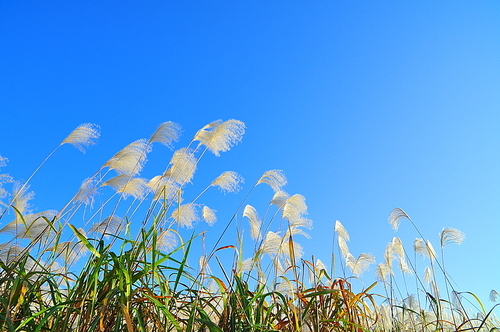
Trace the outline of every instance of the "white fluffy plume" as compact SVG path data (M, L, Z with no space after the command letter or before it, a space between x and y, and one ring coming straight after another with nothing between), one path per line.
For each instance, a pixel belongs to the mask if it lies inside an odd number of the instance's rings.
M85 153L85 147L95 144L96 140L99 138L100 134L99 130L99 126L90 123L86 123L79 126L70 133L60 144L70 144L74 146L82 152Z
M245 127L244 123L238 120L231 119L226 121L218 120L211 123L205 126L197 132L194 138L194 141L200 141L199 145L204 145L213 153L217 156L222 152L228 151L233 146L240 142L245 131Z

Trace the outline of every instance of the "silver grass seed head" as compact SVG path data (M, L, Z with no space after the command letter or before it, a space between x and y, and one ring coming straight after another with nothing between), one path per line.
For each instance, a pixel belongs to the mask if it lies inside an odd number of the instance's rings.
M178 243L178 238L176 234L172 230L168 229L168 230L163 231L158 235L157 240L157 245L159 249L169 252L176 248Z
M194 222L199 220L198 213L196 209L198 204L192 203L188 203L186 204L180 205L177 209L173 211L170 217L181 227L192 228Z
M237 264L236 273L238 274L242 274L240 273L251 271L255 263L253 258L248 258L242 261L238 261Z
M86 123L79 126L68 135L61 143L61 145L66 144L71 144L85 154L85 148L91 145L95 144L100 135L100 127L94 124Z
M80 187L73 200L76 202L80 202L88 206L92 207L95 200L95 196L99 195L99 189L98 180L94 177L88 178L83 181Z
M276 191L270 203L278 207L278 209L282 209L288 198L290 197L289 194L282 190L278 190L280 191Z
M233 171L225 171L211 183L211 186L215 186L219 188L222 192L229 193L238 192L241 188L240 184L244 182L244 178L237 173Z
M358 277L362 275L364 271L366 271L369 267L369 266L375 262L375 260L374 256L368 253L364 253L360 255L359 255L357 259L355 259L353 255L349 254L346 260L346 264L350 269L353 274L354 275Z
M34 191L29 191L29 185L21 185L18 181L14 185L12 194L13 200L11 204L14 207L22 214L30 213L31 209L31 205L30 205L29 201L33 199L35 195ZM19 218L18 214L16 212L16 218Z
M449 228L444 228L440 233L440 238L441 248L444 248L446 245L451 244L460 244L464 241L465 237L464 233L454 228L448 227Z
M339 220L336 220L335 224L334 229L338 236L339 237L343 238L345 241L349 241L350 240L349 235L347 231L343 225Z
M387 282L390 275L394 274L393 273L392 269L386 264L384 263L379 263L377 266L375 273L378 280L379 280L383 282Z
M114 216L109 216L100 222L93 224L89 231L89 232L93 233L97 233L103 235L117 235L123 230L125 226L125 222L123 218L118 217Z
M179 140L180 133L181 129L180 125L176 123L168 121L161 124L158 127L151 137L149 143L157 142L166 146L173 149L173 143Z
M436 260L437 256L435 251L430 241L429 240L425 241L421 238L417 238L414 242L414 248L415 252L420 254L423 256L427 257L432 260Z
M262 221L261 221L255 208L254 207L250 205L246 205L243 212L243 217L247 217L249 219L250 229L250 235L253 240L260 240L261 236L261 229Z
M187 148L182 148L176 151L175 151L170 161L170 166L168 170L162 175L168 178L172 181L182 186L186 183L191 182L197 167L197 160L194 155L193 151Z
M409 216L407 215L405 211L400 208L396 208L394 209L393 209L389 216L388 221L392 228L397 231L400 223L403 218L407 218L407 219L411 220Z
M109 160L102 167L108 167L114 170L119 174L124 174L135 175L141 172L147 159L146 158L147 154L151 151L151 146L146 139L140 139L131 143L117 153Z
M268 185L276 192L280 191L282 187L286 185L287 181L283 171L281 170L270 170L265 172L257 182L257 185L263 183L267 184Z
M307 214L307 206L305 202L305 197L299 194L295 194L287 199L283 208L282 213L282 217L288 220L292 224L297 220L303 219L303 215Z
M217 220L216 213L215 215L216 210L214 210L205 205L202 209L202 217L203 219L208 225L213 226Z
M489 295L489 300L492 302L497 302L499 297L499 293L495 290L494 289L492 290L491 291Z
M171 200L175 198L182 193L180 186L169 178L162 175L159 175L154 177L147 183L147 187L152 191L154 195L153 200L163 199L167 201Z
M146 194L148 189L146 180L142 178L131 178L131 176L127 174L122 174L116 176L105 182L100 186L109 186L116 190L117 193L122 193L125 198L130 195L137 199L143 198Z
M230 150L230 148L240 142L245 131L245 124L238 120L233 119L222 122L222 120L217 120L205 126L197 132L194 138L194 141L200 141L199 145L203 145L216 156L220 156L220 152L224 152Z

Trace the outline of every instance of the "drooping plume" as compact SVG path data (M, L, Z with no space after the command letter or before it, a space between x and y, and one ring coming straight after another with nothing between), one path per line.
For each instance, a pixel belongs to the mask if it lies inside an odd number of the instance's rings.
M88 178L83 181L77 193L74 197L74 202L81 202L86 205L93 206L94 201L94 197L99 193L99 189L98 180L94 177Z
M100 222L96 223L90 228L89 232L92 232L104 235L110 234L117 235L124 229L125 225L123 218L120 218L115 216L111 216L106 218Z
M283 186L287 184L287 181L283 171L279 170L269 170L264 173L259 180L258 179L257 185L263 183L267 184L268 185L276 192L280 191Z
M159 249L166 251L170 251L176 248L177 247L178 239L176 235L173 231L169 229L162 232L158 235L157 241L157 245Z
M95 144L96 140L99 138L100 134L99 130L99 126L90 123L86 123L79 126L74 130L62 141L60 145L66 144L71 144L85 154L85 148L91 145Z
M247 217L249 219L250 229L250 235L253 240L259 240L261 237L261 228L262 222L259 217L256 210L253 206L249 205L246 205L243 212L243 217Z
M155 194L153 200L163 199L168 201L176 197L180 192L180 186L169 178L161 175L152 178L147 184L148 188Z
M368 269L370 265L374 263L376 261L375 260L374 256L368 253L364 253L360 255L359 255L357 259L352 255L350 253L347 257L346 262L346 266L350 269L353 274L354 275L358 277L362 275L362 273Z
M146 160L147 153L151 152L151 146L146 139L140 139L131 143L117 153L108 161L102 167L108 167L114 170L119 174L123 174L134 175L138 174L142 169L147 159Z
M200 141L199 145L203 145L214 154L217 156L222 152L228 151L233 146L240 142L245 131L245 126L243 122L232 119L223 122L220 120L215 121L205 126L197 132L194 138L194 141Z
M165 122L159 125L159 126L154 133L148 142L151 143L158 142L170 148L173 148L173 142L178 141L181 127L178 123L170 122Z
M276 205L278 208L279 209L283 208L290 195L284 191L280 190L278 191L276 191L270 203L271 204Z
M444 228L440 233L440 240L441 246L443 249L446 245L451 244L460 244L464 241L465 237L464 233L454 228Z
M429 240L425 241L421 238L417 238L414 242L414 248L415 252L420 254L431 259L432 260L436 260L437 256L435 251L432 245Z
M244 182L244 178L237 173L233 171L225 171L211 183L211 186L217 186L221 191L229 193L230 192L237 192L241 189L240 184Z
M183 148L174 152L170 162L170 168L162 175L168 178L172 181L182 186L183 184L191 182L192 179L196 170L196 165L197 161L193 153L193 151L187 148Z
M344 239L345 241L349 241L350 240L349 235L347 231L339 220L336 220L334 228L335 232L337 232L338 237L340 237Z
M398 228L402 218L406 218L410 220L411 220L409 216L406 213L406 212L399 208L395 208L391 213L388 219L389 224L391 225L394 230L398 230Z
M143 198L146 194L147 186L146 180L142 178L130 178L130 175L126 174L121 174L110 179L102 184L102 186L109 186L115 189L116 192L124 194L124 197L130 195L135 198L139 199Z

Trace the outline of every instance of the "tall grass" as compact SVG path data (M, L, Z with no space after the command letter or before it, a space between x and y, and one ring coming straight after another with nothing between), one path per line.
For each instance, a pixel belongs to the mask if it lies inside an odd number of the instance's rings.
M149 138L135 141L120 150L84 181L73 197L58 211L33 212L29 207L34 194L29 191L29 182L60 145L71 144L83 151L99 137L99 128L91 123L80 126L61 142L24 183L19 183L6 174L0 174L1 233L6 241L0 245L0 326L2 331L345 331L493 331L500 325L492 310L488 311L474 294L456 291L445 268L444 247L463 242L464 234L453 228L443 229L440 240L440 258L429 240L423 237L412 219L401 209L392 210L388 221L396 230L400 222L410 222L420 236L409 250L397 236L388 244L382 261L376 267L376 274L384 294L375 293L376 282L358 290L354 289L353 282L376 261L367 253L355 257L348 249L349 233L338 220L335 225L331 269L316 257L304 258L299 241L311 226L304 197L300 194L290 195L282 190L287 180L281 170L268 170L247 189L235 211L226 211L219 234L204 230L217 222L216 210L202 203L213 186L224 192L236 192L241 189L243 178L233 171L224 172L186 202L185 197L200 162L207 152L218 156L238 143L244 134L245 124L236 120L217 120L200 129L186 147L175 150L161 174L148 179L140 177L153 146L161 144L171 149L179 139L180 126L171 122L162 123ZM249 203L256 186L269 186L273 192L263 213ZM426 257L429 264L422 276L416 266L416 254ZM236 234L236 239L226 243L226 234ZM470 300L476 304L477 312L468 310ZM335 266L340 266L342 277L337 276ZM0 156L0 166L6 166L6 159ZM6 194L10 185L13 194Z

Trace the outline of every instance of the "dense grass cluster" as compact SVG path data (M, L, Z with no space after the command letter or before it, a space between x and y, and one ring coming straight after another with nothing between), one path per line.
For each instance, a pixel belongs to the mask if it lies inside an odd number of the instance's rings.
M383 286L384 294L374 293L375 283L355 292L352 282L376 260L370 253L354 257L348 249L349 233L338 220L335 224L335 250L332 254L332 265L340 265L345 273L340 278L319 259L303 257L302 248L298 242L312 225L303 195L290 195L281 189L287 183L283 171L277 170L265 171L241 200L241 205L234 211L225 212L231 217L219 222L220 233L200 231L199 224L213 225L217 221L216 211L200 202L212 186L226 192L238 192L244 179L233 171L224 172L189 202L184 201L184 195L203 156L208 151L218 156L239 142L244 133L245 125L239 120L219 120L202 127L186 147L174 151L169 163L162 173L148 180L139 176L154 145L159 143L171 148L179 139L180 126L171 122L162 123L149 139L141 139L131 143L113 156L91 176L83 181L81 187L59 211L31 212L29 201L34 197L28 184L38 170L62 144L71 144L83 151L99 137L99 128L91 124L81 125L65 138L25 182L19 183L6 174L0 174L0 234L6 240L0 246L0 330L5 331L299 331L488 331L497 330L500 325L492 310L487 312L474 294L456 292L444 267L443 251L446 245L463 242L464 234L453 228L443 229L440 241L441 259L429 240L420 235L409 251L396 236L388 245L382 262L376 266L377 282ZM248 203L254 188L261 185L269 186L273 192L264 214ZM394 209L388 219L395 230L401 221L410 222L418 230L411 218L402 209ZM420 277L410 252L425 256L429 264ZM204 248L206 237L213 237L213 248L197 256L195 248ZM238 238L230 243L223 243L223 235L235 228ZM475 301L477 310L471 311L463 298ZM411 277L415 282L415 289L411 293L406 282ZM0 156L0 166L6 166L6 159ZM403 288L398 283L402 278L405 283Z

